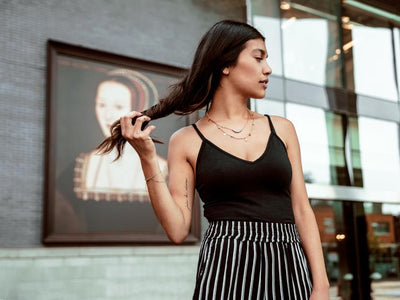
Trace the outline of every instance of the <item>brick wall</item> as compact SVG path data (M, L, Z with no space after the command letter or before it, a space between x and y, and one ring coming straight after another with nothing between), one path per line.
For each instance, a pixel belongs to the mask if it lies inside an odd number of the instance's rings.
M227 18L246 21L245 0L117 0L113 1L75 0L62 1L48 0L35 1L7 0L0 2L0 126L1 130L0 161L0 299L189 299L193 288L198 246L85 248L43 248L41 241L45 135L46 41L52 39L123 55L184 67L189 65L200 37L216 21Z
M138 299L143 300L190 299L193 292L198 251L198 247L162 247L153 247L81 248L33 249L0 249L0 300L75 300Z
M217 21L226 18L245 20L245 1L233 0L214 1L208 0L124 0L108 1L80 0L58 1L52 0L32 1L9 0L0 2L0 100L0 123L1 133L0 154L0 206L0 247L27 247L40 246L42 211L45 135L45 106L46 40L53 39L119 54L185 67L190 64L199 39L210 26Z

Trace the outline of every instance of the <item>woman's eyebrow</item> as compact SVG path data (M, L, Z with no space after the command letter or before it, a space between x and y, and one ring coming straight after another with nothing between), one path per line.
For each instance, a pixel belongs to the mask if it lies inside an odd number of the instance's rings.
M268 58L268 54L267 56L266 51L260 48L258 48L251 51L254 52L259 51L262 56L266 56L266 58Z

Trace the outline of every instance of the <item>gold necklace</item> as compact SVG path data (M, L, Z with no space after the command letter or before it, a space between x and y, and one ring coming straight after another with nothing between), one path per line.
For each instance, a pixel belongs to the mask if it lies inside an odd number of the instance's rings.
M251 135L255 124L254 120L254 116L253 114L249 112L250 116L250 117L252 120L251 127L249 132L246 136L242 137L237 137L230 134L223 130L224 127L220 125L210 118L208 114L207 113L208 120L215 124L218 130L220 130L223 134L224 136L228 136L233 139L240 140L244 140L246 143ZM242 131L244 128L241 130ZM247 122L246 123L247 125Z
M208 121L214 123L217 127L219 126L221 128L230 130L234 133L241 133L247 125L248 122L250 118L250 114L251 114L249 110L248 111L248 116L246 122L243 127L240 130L236 130L219 124L215 121L211 119L207 111L206 114Z

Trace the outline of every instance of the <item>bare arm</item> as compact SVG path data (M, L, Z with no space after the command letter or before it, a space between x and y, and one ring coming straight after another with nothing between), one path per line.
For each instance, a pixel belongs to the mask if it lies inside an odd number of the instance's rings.
M299 233L303 247L309 263L313 279L313 293L311 299L329 299L328 293L329 283L326 272L320 238L317 224L314 213L309 202L308 196L306 191L301 163L300 149L298 139L293 124L286 119L280 118L279 122L281 126L287 146L288 155L292 166L292 180L290 189L293 209L295 220Z
M147 182L148 190L151 202L156 215L171 241L175 243L180 243L187 237L190 228L192 209L194 194L194 175L193 170L186 157L184 142L185 138L184 134L178 132L171 137L168 156L169 176L169 188L164 180L159 167L155 147L149 136L156 127L150 126L143 131L140 130L141 124L150 118L144 116L138 118L134 126L131 125L132 118L141 114L137 112L133 112L120 119L121 124L122 134L138 153L140 157L143 171Z

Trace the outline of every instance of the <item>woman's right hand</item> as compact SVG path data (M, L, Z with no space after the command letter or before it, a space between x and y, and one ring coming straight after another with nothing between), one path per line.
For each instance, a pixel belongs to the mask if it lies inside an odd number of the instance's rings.
M151 132L156 128L154 125L149 126L143 130L141 129L143 122L152 120L147 116L143 115L139 112L133 111L120 118L121 132L122 135L136 151L141 158L150 157L156 153L156 149L154 144L150 136ZM132 125L132 120L137 117L136 121L134 125Z

